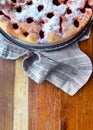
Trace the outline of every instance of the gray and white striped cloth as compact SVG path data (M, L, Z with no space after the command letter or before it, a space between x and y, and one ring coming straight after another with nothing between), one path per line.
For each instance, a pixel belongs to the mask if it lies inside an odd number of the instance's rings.
M50 52L30 52L22 48L15 45L9 41L0 34L0 57L4 58L5 59L9 59L14 60L24 55L23 66L24 70L30 78L34 80L36 83L40 83L46 80L50 82L67 93L72 96L73 95L81 88L84 86L84 85L88 80L92 72L92 65L90 60L87 55L82 52L79 48L78 43L75 43L65 48L58 50ZM81 40L84 40L89 38L89 32L88 34L84 36Z

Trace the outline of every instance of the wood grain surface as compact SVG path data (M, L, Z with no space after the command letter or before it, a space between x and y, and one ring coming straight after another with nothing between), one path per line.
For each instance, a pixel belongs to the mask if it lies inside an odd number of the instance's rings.
M88 82L77 94L72 97L65 93L48 82L46 81L41 84L38 85L33 81L27 77L22 68L22 58L15 61L4 60L0 58L0 130L92 130L93 128L93 74L91 77ZM93 28L92 31L90 39L82 42L81 44L80 42L80 48L91 58L92 64L93 62Z

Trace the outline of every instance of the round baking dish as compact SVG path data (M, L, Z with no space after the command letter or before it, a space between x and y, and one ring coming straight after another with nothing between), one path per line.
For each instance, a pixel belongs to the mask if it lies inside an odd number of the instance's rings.
M60 42L55 45L35 45L26 43L18 40L6 33L4 30L0 28L0 33L10 41L17 45L30 51L51 51L55 50L60 49L69 45L76 42L76 41L80 41L79 40L83 35L87 33L88 30L92 27L93 23L93 17L88 23L86 27L76 36L64 42Z

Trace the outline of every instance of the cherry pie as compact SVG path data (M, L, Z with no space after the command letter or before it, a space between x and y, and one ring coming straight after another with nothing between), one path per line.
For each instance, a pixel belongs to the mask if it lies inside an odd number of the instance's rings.
M92 8L90 7L93 7L93 0L0 0L0 27L5 30L8 34L12 35L14 38L18 39L27 43L36 44L55 44L62 41L62 42L71 38L78 34L81 30L85 27L92 16Z

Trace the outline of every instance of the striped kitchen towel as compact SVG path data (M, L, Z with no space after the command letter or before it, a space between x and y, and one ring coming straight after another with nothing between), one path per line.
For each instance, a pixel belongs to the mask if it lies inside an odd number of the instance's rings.
M15 45L9 41L0 34L0 57L1 57L5 59L9 59L14 60L24 55L23 66L24 70L30 78L34 80L36 83L40 83L46 80L50 82L70 95L74 95L78 90L84 86L84 85L88 80L92 72L92 65L90 60L87 55L82 52L79 48L78 43L73 43L75 44L70 45L65 48L59 50L48 52L35 52L37 51L31 52L26 50L22 48ZM89 32L88 34L84 36L81 40L84 40L89 38Z

